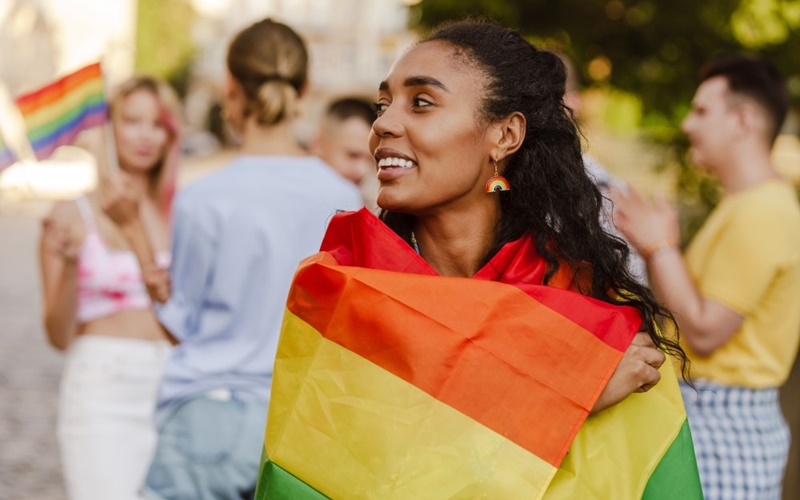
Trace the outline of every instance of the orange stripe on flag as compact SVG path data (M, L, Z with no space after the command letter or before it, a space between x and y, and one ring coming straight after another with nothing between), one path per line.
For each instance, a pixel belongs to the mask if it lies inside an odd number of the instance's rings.
M65 95L88 82L97 79L102 79L101 67L99 63L94 63L64 77L38 90L22 96L17 99L17 105L23 115L27 115L37 110L52 104L57 101Z
M424 276L333 265L331 257L321 253L316 259L308 259L299 270L288 303L289 310L310 324L325 337L360 355L490 428L555 466L561 462L572 440L621 357L621 352L605 344L589 331L530 297L516 287L488 281ZM583 296L554 288L552 293L566 293L579 302Z

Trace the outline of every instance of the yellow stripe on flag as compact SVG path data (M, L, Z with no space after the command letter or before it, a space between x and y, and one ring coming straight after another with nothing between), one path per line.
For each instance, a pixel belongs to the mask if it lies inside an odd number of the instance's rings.
M287 310L284 320L284 330L277 353L265 445L269 459L330 498L363 498L400 499L415 498L514 498L523 495L527 498L540 498L556 471L553 466L495 432L362 357L327 339L307 323Z
M104 90L103 85L103 81L99 79L95 79L87 82L75 89L71 91L62 98L51 104L24 116L25 121L28 129L33 129L60 119L62 115L72 109L81 105L84 99L95 94L102 94Z
M680 431L686 417L681 394L671 363L667 361L660 367L661 381L645 394L633 394L620 403L587 419L572 444L545 496L547 500L565 499L604 498L608 492L614 492L614 498L627 499L641 498L649 478Z

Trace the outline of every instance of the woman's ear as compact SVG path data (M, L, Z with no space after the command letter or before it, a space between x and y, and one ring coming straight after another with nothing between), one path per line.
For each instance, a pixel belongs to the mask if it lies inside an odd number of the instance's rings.
M515 112L502 120L497 122L493 125L494 131L493 137L495 140L494 149L492 157L500 161L517 151L521 146L525 138L526 132L526 118L521 112Z
M241 86L237 80L233 76L229 71L226 71L226 74L224 90L224 99L229 102L236 100L241 92Z

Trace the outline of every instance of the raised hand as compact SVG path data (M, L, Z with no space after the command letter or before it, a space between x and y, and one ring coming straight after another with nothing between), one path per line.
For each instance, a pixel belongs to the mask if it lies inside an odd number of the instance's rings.
M677 210L662 197L656 197L652 203L645 199L633 188L625 190L611 189L611 198L614 204L613 219L616 226L640 254L646 258L654 252L667 246L676 247L679 243L680 237Z
M614 373L592 409L593 414L620 402L634 392L646 392L660 382L661 376L658 370L666 359L665 354L656 347L652 340L646 332L638 332L624 354Z
M80 253L81 243L75 236L70 227L63 222L51 217L48 217L42 220L42 236L43 248L52 253L60 256L66 264L72 265L76 263Z
M139 219L139 199L133 191L127 180L115 175L101 175L98 192L101 209L111 220L121 228L123 228Z
M153 267L143 272L143 278L146 288L151 299L156 302L164 303L169 299L171 291L171 279L167 270L159 267Z

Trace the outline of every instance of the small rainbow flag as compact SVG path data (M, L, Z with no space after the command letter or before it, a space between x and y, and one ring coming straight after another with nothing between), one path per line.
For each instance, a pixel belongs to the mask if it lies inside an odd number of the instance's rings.
M2 135L0 135L0 171L9 166L17 161L17 158L13 151L7 146L3 140Z
M441 277L391 230L366 210L333 217L320 253L305 260L298 269L289 297L276 359L257 499L402 499L413 498L574 499L593 498L702 500L694 449L678 384L670 363L663 363L661 383L646 393L632 395L621 403L594 416L588 415L642 321L634 308L614 306L568 290L573 281L567 272L553 277L560 287L542 285L547 266L529 237L507 244L472 279Z
M104 95L104 84L100 63L95 63L66 76L36 91L20 96L17 100L17 105L24 119L28 137L37 158L41 160L50 156L57 147L70 144L81 131L105 124L107 117L107 106Z

